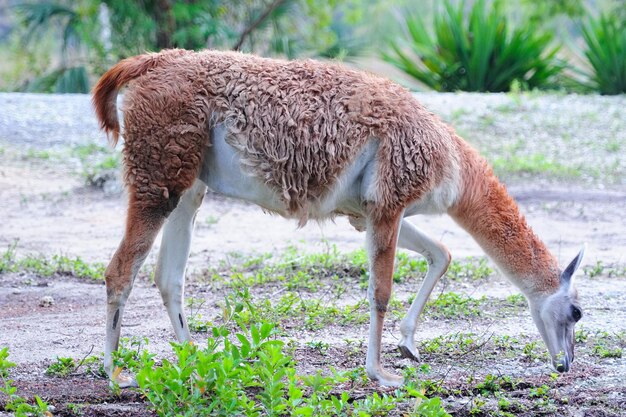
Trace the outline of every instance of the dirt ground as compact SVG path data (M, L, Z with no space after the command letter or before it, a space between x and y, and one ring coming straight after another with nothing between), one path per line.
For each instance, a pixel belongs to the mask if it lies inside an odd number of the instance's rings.
M89 404L83 411L85 416L151 416L144 401L136 392L124 391L117 397L107 387L106 381L84 374L61 379L45 376L44 371L56 357L82 358L103 350L105 290L103 283L60 276L46 278L23 272L0 274L0 347L10 347L10 359L18 365L11 375L20 391L27 396L37 394L57 407L57 415L71 415L65 406L69 403ZM119 242L124 225L125 195L107 196L100 190L87 187L82 179L61 165L33 159L9 158L0 154L0 251L17 241L17 257L29 254L79 256L89 262L107 262ZM531 179L512 183L509 187L535 231L555 253L563 266L577 253L583 243L588 244L583 266L592 267L599 261L607 268L623 268L626 263L626 188L619 186L606 189L563 183L542 184ZM293 221L264 214L258 208L208 194L199 215L190 258L191 273L234 257L268 253L279 254L292 245L304 251L321 252L334 244L342 253L362 247L364 235L355 232L343 218L324 224L311 223L299 230ZM570 396L570 405L554 415L591 416L626 415L626 395L626 358L600 359L587 355L578 359L572 372L561 380L562 394ZM144 276L135 286L124 317L123 334L146 337L150 340L149 350L165 355L174 336L156 288L147 278L158 248L158 243L147 260ZM626 332L626 281L623 275L616 277L602 273L593 278L580 276L577 282L585 314L582 324L590 331ZM449 333L470 331L482 334L524 334L536 339L536 331L528 313L523 311L482 323L427 321L418 332L418 340ZM412 221L447 245L455 258L484 255L471 238L448 218L417 216ZM540 379L548 376L552 370L544 363L516 366L495 361L484 365L502 373ZM477 295L509 295L516 292L511 284L499 278L464 290ZM365 340L367 326L327 330L327 341L333 348L346 338ZM385 361L401 368L403 363L393 349L398 337L398 322L391 321L385 333ZM215 294L208 293L200 282L190 282L188 296L205 298L210 306L215 304ZM315 368L317 362L306 349L300 354ZM41 298L50 295L55 302L50 306L40 306ZM435 360L442 375L448 365L440 358ZM364 356L343 366L364 366ZM319 334L302 336L310 340L320 338ZM457 415L465 415L462 406L458 405ZM353 297L364 297L363 291Z

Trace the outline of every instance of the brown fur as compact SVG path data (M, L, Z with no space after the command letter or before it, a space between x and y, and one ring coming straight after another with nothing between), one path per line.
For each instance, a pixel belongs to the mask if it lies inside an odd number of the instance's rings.
M373 298L381 323L387 310L388 303L390 299L392 290L394 265L400 218L402 213L401 212L381 220L372 225L373 231L374 247L369 249L374 251L373 255L372 272L376 280L375 288Z
M513 280L518 279L525 286L530 287L533 291L552 293L559 289L560 277L557 261L531 229L515 202L498 180L485 160L463 140L455 135L455 140L461 156L462 188L460 197L456 204L449 210L449 214L466 230L470 233L493 260L504 268Z
M209 144L208 128L219 123L227 124L231 133L228 140L241 154L250 172L275 189L282 198L291 214L306 218L307 206L331 189L341 172L370 138L379 139L377 201L369 202L376 217L396 212L434 187L448 171L448 156L454 149L445 125L420 105L407 90L387 80L332 64L309 61L282 61L229 52L206 51L198 52L172 50L158 54L144 55L124 60L106 73L94 89L94 100L101 125L115 136L119 129L113 111L115 91L134 77L125 101L125 151L128 185L148 200L158 201L173 192L178 194L191 185L199 167L204 146Z
M108 266L105 272L105 278L108 292L119 295L124 291L130 289L131 282L136 272L132 268L138 268L138 262L142 261L148 253L153 243L156 236L166 217L161 211L157 210L147 211L140 208L141 205L136 204L136 198L131 194L129 201L128 219L126 229L125 236L111 262Z

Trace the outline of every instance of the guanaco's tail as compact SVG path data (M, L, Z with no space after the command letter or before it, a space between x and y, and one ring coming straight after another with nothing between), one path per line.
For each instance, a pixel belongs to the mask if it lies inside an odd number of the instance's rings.
M134 79L139 77L151 69L158 66L165 59L174 55L179 55L184 51L180 50L172 50L159 53L152 53L140 55L128 58L121 61L107 71L99 80L93 90L93 102L95 109L96 115L102 128L110 139L114 147L119 139L120 131L120 127L117 115L116 102L118 92L125 84Z

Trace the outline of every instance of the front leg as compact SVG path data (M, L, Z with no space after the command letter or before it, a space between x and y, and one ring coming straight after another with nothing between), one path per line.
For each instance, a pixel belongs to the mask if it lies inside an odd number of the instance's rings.
M370 378L379 381L381 385L390 386L400 386L403 382L403 378L384 369L381 363L381 343L384 320L392 289L395 254L398 233L400 214L392 217L379 220L367 219L367 241L370 264L370 274L368 292L368 297L370 305L370 318L369 339L366 363L366 372Z
M418 351L415 346L414 337L417 325L418 318L424 308L427 301L437 282L446 271L451 259L449 252L442 244L434 240L422 232L407 220L403 218L399 235L398 246L414 251L421 254L427 259L428 267L428 271L417 295L410 307L400 326L401 340L398 346L402 356L418 361L419 357Z

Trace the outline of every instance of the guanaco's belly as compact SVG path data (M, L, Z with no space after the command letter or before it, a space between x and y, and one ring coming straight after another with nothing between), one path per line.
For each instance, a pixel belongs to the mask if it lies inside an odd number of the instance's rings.
M212 130L212 143L206 150L202 168L199 178L213 191L219 194L257 204L263 208L286 217L318 219L328 218L336 214L363 215L365 202L375 197L374 187L376 171L375 167L378 141L374 139L370 140L343 171L335 183L321 198L309 200L305 213L290 213L285 202L281 197L282 190L272 188L246 170L239 154L226 140L228 132L226 127L219 125Z

